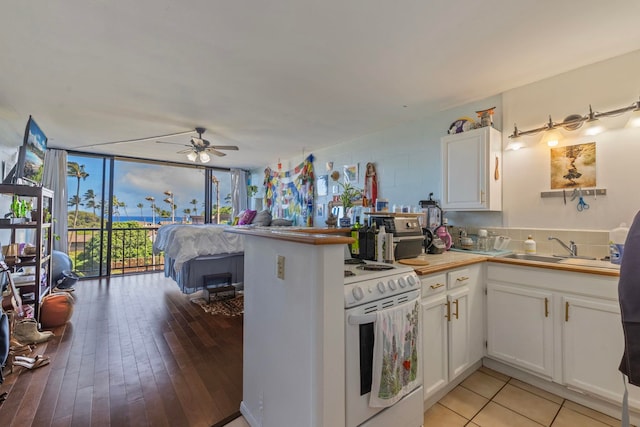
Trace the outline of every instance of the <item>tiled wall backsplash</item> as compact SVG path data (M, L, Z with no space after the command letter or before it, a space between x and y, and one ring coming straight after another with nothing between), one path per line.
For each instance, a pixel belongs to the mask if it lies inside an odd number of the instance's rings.
M492 234L506 236L512 238L507 249L517 253L524 253L524 242L530 234L536 242L537 253L547 255L568 255L568 252L557 241L548 240L549 235L555 237L561 240L568 245L570 241L574 241L577 246L577 252L579 256L584 256L593 257L600 259L609 255L609 231L599 230L568 230L489 227L450 227L449 231L456 242L461 229L465 229L468 235L475 237L479 228L487 229L490 235Z

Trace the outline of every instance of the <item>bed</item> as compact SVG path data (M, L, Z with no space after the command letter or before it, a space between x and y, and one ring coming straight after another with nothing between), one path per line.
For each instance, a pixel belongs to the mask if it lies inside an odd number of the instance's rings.
M195 225L191 224L169 224L159 228L153 247L155 255L163 252L165 257L164 270L165 276L174 279L183 293L188 294L195 292L203 288L206 276L230 274L232 283L239 283L243 282L244 264L244 242L242 236L234 233L224 233L231 226L210 224Z

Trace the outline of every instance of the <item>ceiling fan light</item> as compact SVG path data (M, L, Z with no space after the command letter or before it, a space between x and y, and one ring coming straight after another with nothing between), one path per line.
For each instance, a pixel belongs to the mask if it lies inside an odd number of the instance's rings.
M197 153L196 153L192 151L187 154L187 157L190 161L195 162L197 158Z
M203 151L204 152L199 153L201 163L207 163L209 162L211 158L210 157L207 153Z

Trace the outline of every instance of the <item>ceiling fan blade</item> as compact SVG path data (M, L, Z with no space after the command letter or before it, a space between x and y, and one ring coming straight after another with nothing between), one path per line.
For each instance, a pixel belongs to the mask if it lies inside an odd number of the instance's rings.
M129 139L127 140L112 141L100 143L92 144L81 146L75 148L87 148L115 144L135 142L140 142L145 141L162 138L178 136L190 134L194 133L194 130L189 130L189 131L160 135L149 137Z
M225 155L227 154L210 147L204 150L209 153L213 154L219 157L227 156Z
M178 143L163 141L154 141L157 143L161 144L178 145L184 146L186 147L190 147L190 145L186 144Z
M191 148L187 148L189 149L184 149L177 152L177 154L186 154L192 152L193 152L195 151Z
M234 150L236 151L240 149L236 146L230 145L212 145L211 148L219 150Z

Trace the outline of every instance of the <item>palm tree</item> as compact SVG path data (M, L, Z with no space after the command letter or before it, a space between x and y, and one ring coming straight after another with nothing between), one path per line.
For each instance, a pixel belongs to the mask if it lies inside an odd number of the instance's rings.
M198 200L196 199L192 199L190 203L191 204L193 205L193 214L196 215L197 215L197 208Z
M183 222L185 222L185 219L188 219L191 213L191 209L190 208L186 208L182 210L185 215L185 218L183 218Z
M144 199L152 203L150 205L152 212L152 223L154 224L156 223L155 219L156 211L157 213L157 208L155 204L155 198L151 196L144 197L146 198Z
M141 217L143 222L147 222L146 221L143 214L143 207L144 207L143 203L139 203L135 206L139 209L140 209Z
M113 216L115 216L118 220L119 222L120 218L119 207L121 206L120 201L116 198L118 197L114 195L112 200L112 204Z
M164 199L164 203L165 202L169 204L171 209L171 213L172 223L175 223L175 210L177 206L174 203L173 196L173 192L169 190L168 190L163 193L168 197Z
M78 210L79 206L83 205L81 200L79 196L75 195L69 198L68 205L69 207L75 206L75 213L74 217L73 228L75 228L77 224L77 222Z
M93 189L89 189L84 193L83 198L85 202L85 206L92 209L93 211L94 216L96 216L96 211L100 204L95 202L97 197Z
M85 166L84 165L80 165L76 162L68 162L67 167L67 176L77 178L77 184L75 197L74 201L79 203L74 203L75 207L75 211L74 222L73 227L76 228L79 206L81 205L80 200L80 181L85 179L90 175L84 170Z

